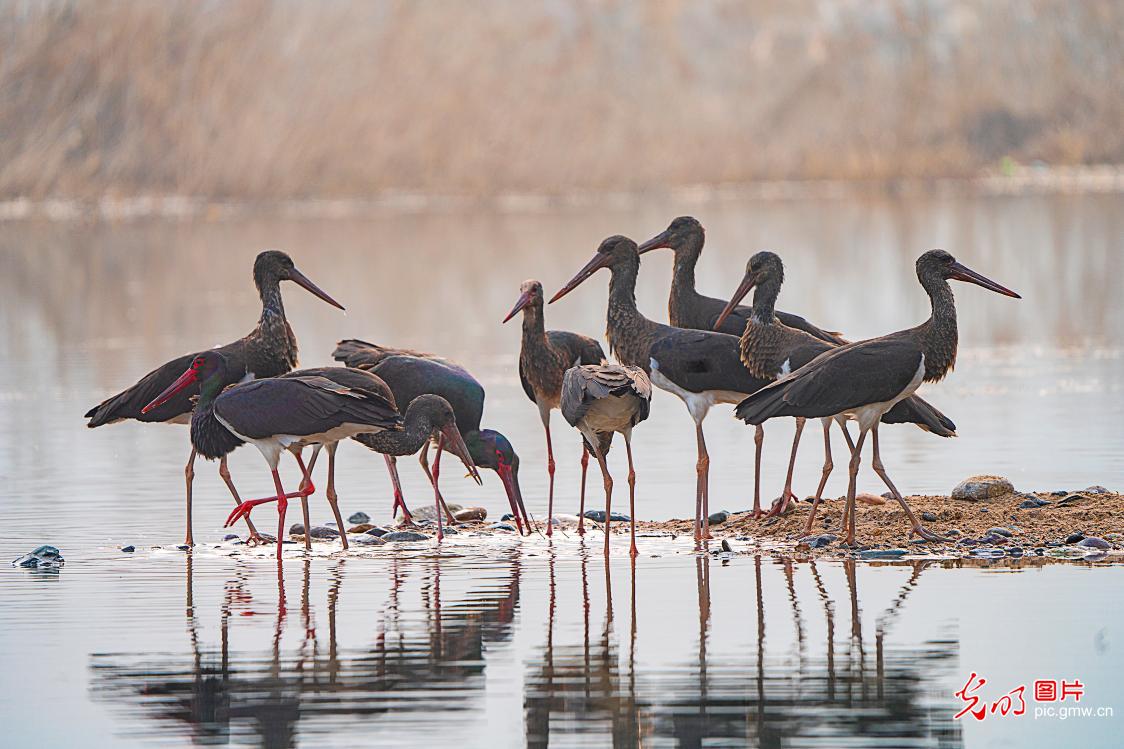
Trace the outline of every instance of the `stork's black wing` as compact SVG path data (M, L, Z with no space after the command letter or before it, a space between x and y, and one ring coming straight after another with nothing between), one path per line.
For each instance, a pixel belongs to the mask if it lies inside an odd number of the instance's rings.
M567 358L567 366L580 365L596 365L607 359L599 342L588 336L566 331L551 330L546 333L549 343L557 350L564 352Z
M345 424L363 424L379 429L395 429L399 422L399 415L388 401L371 393L353 390L323 377L298 377L294 378L269 378L248 383L229 389L215 400L215 414L239 435L253 439L262 439L278 435L306 436L322 433Z
M765 386L769 381L753 377L740 360L739 339L731 335L695 330L669 328L650 349L651 368L680 388L695 393L720 390L750 394Z
M280 377L287 378L322 377L353 390L372 394L388 401L391 406L397 410L397 403L392 391L386 382L376 375L366 370L349 367L339 366L337 367L323 367L294 370Z
M346 366L364 369L368 369L375 366L388 357L402 355L423 358L438 359L442 358L431 354L412 350L388 347L358 339L345 339L338 342L337 346L332 355L335 360L344 362Z
M131 387L107 399L87 412L84 417L90 419L87 426L92 428L124 419L133 419L146 422L165 422L190 413L193 408L192 397L198 395L199 389L198 384L193 384L178 393L167 402L143 415L140 411L187 370L198 353L192 353L174 359L147 374ZM239 377L231 382L237 382L244 373L239 373Z
M457 426L463 435L479 430L483 412L485 393L483 386L464 368L446 360L399 355L385 358L370 371L385 380L393 392L396 402L400 404L408 404L421 394L432 394L441 396L451 404L456 415Z
M822 341L836 345L844 345L848 342L839 333L824 330L798 315L778 310L774 314L786 326L803 331ZM719 332L739 336L741 335L752 312L752 307L738 304L723 323ZM697 327L707 330L712 329L727 301L706 297L700 306L703 318Z
M901 394L917 374L923 354L915 342L904 337L883 337L847 345L825 353L798 370L751 395L737 406L736 415L747 423L759 424L774 416L800 416L809 418L831 416L866 405L893 400Z
M956 437L956 426L954 422L929 403L918 396L914 395L899 402L882 416L881 422L889 424L898 423L912 423L925 430L942 437Z

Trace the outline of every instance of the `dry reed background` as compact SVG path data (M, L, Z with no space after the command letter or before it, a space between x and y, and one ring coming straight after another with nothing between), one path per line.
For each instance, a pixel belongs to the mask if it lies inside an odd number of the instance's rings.
M246 199L365 196L396 190L465 194L623 189L778 178L871 178L978 174L1006 158L1055 164L1124 163L1124 4L1118 0L767 0L755 3L712 0L635 1L403 0L94 1L8 0L0 5L0 196L88 198L107 195L181 194Z

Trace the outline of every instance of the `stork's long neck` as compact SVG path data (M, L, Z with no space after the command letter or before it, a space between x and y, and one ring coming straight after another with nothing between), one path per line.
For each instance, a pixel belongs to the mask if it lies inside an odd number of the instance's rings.
M543 304L541 299L523 308L522 333L523 347L525 351L546 351L548 347L548 341L545 328Z
M675 256L672 283L669 298L669 318L674 326L681 324L680 318L684 316L686 310L696 301L699 296L696 287L695 269L701 249L702 239L692 237L682 246L675 251Z
M781 286L781 280L771 275L762 280L755 286L752 308L751 321L760 324L771 324L775 316L775 306Z
M285 329L286 319L279 281L275 279L258 280L257 285L262 305L262 311L258 326L263 329L272 329L276 328Z
M611 268L606 334L612 353L623 363L641 367L647 372L650 367L649 351L652 332L656 325L641 314L636 305L635 288L640 263L639 256L634 254L614 264Z
M928 277L920 279L931 300L931 315L928 321L917 328L925 356L925 381L936 381L941 379L955 366L958 344L958 332L954 297L950 286L945 279L938 277Z

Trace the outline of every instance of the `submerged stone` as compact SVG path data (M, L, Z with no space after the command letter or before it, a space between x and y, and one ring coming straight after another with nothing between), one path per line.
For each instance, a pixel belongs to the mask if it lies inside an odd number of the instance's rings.
M226 534L223 539L224 542L235 541L240 541L241 539L239 535L235 534Z
M41 568L54 568L63 566L65 562L58 547L43 545L11 562L12 566L32 569Z
M890 549L886 550L876 549L872 549L859 552L859 559L869 560L896 559L905 556L908 552L903 549Z
M379 537L384 535L388 532L386 529L376 526L371 527L371 528L364 532L367 536L368 535Z
M958 484L953 490L951 495L953 499L968 501L986 501L1007 494L1014 493L1015 489L1010 481L1004 477L989 475L978 475L969 477Z
M823 534L809 538L807 542L810 548L822 548L837 540L837 536L833 534Z
M406 542L427 541L430 537L423 534L411 531L395 531L384 534L381 539L386 542Z
M354 538L349 542L356 545L365 546L382 545L386 542L380 537L367 534L361 534Z
M128 545L121 548L121 551L125 553L131 553L135 552L135 545Z
M308 535L313 539L320 539L324 540L329 539L334 539L338 538L340 534L339 531L332 527L324 526L315 526L310 530Z
M353 525L366 524L370 523L370 516L364 512L360 511L354 513L348 517L347 522Z
M516 531L516 527L508 523L500 522L490 524L489 528L493 530L498 530L514 532Z
M584 513L584 518L600 523L605 523L605 512L602 510L589 510ZM630 520L629 516L614 512L610 516L611 522L627 522Z

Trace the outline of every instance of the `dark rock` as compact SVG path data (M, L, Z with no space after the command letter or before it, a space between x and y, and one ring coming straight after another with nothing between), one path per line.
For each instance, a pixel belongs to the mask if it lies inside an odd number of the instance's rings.
M1110 493L1108 489L1102 486L1098 485L1094 485L1081 490L1086 494L1094 494L1092 495L1105 494Z
M1045 546L1047 547L1054 548L1063 546L1066 544L1062 541L1052 540L1046 542Z
M732 553L733 549L730 544L728 540L723 539L721 543L721 549L723 552Z
M1102 550L1107 550L1112 548L1111 544L1103 539L1098 537L1087 537L1080 541L1077 545L1081 547Z
M1037 497L1030 497L1022 501L1018 506L1019 509L1034 509L1043 507L1052 503Z
M956 528L952 528L954 529L949 529L945 534L953 537L961 535L961 531Z
M980 510L981 513L988 513L989 511L989 509L985 507L981 507Z
M443 535L458 535L459 531L454 527L446 525L443 525L442 530Z
M1014 493L1015 489L1009 480L1003 477L986 475L971 476L964 480L954 488L951 495L953 499L968 501L987 501L999 496Z
M224 536L223 541L236 541L241 540L239 535L235 534L228 534Z
M485 520L487 516L487 509L480 507L468 507L454 513L454 517L458 522L479 521Z
M498 522L490 525L489 528L493 530L499 530L513 532L517 531L516 527L508 523Z
M1059 507L1065 507L1074 505L1085 501L1090 498L1080 493L1073 493L1066 496L1054 504Z
M584 517L598 523L605 523L605 512L602 510L589 510L584 513ZM610 517L613 522L627 522L631 519L627 516L619 513L613 512Z
M833 534L820 534L822 535L815 536L809 539L807 543L812 548L822 548L827 546L836 540L837 540L837 536Z
M976 539L968 538L959 540L958 544L964 546L973 546L979 543Z
M56 568L64 565L65 561L57 547L46 545L42 545L31 552L11 562L12 566L31 569L44 568Z
M1085 537L1084 532L1075 532L1068 535L1064 540L1064 544L1076 544L1082 541Z
M1044 555L1045 549L1042 547L1038 547L1034 549L1035 556L1036 555L1040 556Z
M334 528L326 526L316 526L311 528L308 535L313 539L320 539L324 540L329 539L337 539L340 535L339 531Z
M267 545L271 544L275 544L277 541L276 537L268 533L259 532L259 536L261 540L261 543Z
M1070 493L1066 490L1058 490L1050 492L1051 496L1060 497L1065 496Z
M365 530L365 535L372 535L370 536L380 537L384 535L388 532L386 529L377 526L373 526L373 527L366 531Z
M921 519L926 522L933 522L937 521L938 517L934 513L927 511L921 512Z
M354 513L348 517L348 523L353 525L366 524L370 522L370 516L364 512L360 511Z
M505 513L500 519L501 522L514 521L516 517L511 513Z
M989 535L996 535L1005 537L1009 538L1013 535L1010 529L1002 527L993 527L989 529L985 532Z
M724 523L729 519L730 515L728 511L720 511L710 514L708 517L708 523L711 525L716 525Z
M127 553L131 553L135 552L135 545L128 545L121 548L121 551Z
M908 554L907 550L901 549L890 549L886 550L880 549L872 549L859 552L859 558L866 560L898 559Z
M1008 549L1006 553L1010 556L1023 556L1024 552L1023 548L1016 546Z
M296 523L291 525L289 529L289 535L305 535L305 526L301 523Z
M397 531L385 533L381 538L384 542L412 542L429 540L429 536L420 533L409 531Z
M355 538L350 540L350 543L357 545L364 546L381 545L385 543L381 537L376 536L364 533L365 534L360 534Z
M184 551L188 551L192 548L188 545L186 544L182 544L175 547L179 550Z

